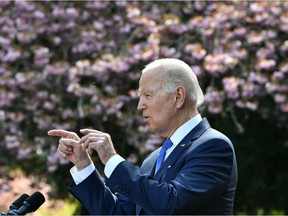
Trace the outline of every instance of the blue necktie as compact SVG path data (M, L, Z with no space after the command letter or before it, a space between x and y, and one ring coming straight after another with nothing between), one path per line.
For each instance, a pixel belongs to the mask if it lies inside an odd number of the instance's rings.
M168 138L164 143L162 147L158 156L156 165L155 172L156 173L162 164L164 160L166 151L173 145L172 141Z

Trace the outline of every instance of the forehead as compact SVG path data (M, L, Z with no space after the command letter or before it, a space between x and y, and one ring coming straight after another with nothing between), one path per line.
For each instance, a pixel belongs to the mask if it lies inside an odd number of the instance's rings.
M155 73L145 72L147 73L143 73L140 79L139 84L139 91L155 91L160 89L162 85L162 80L160 76Z

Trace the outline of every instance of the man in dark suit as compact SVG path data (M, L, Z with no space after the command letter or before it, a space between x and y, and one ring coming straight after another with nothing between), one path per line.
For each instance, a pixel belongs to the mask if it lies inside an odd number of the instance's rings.
M142 112L144 120L147 124L150 131L168 140L163 146L150 154L143 163L140 169L128 162L115 151L110 135L100 131L88 129L79 130L84 135L81 139L73 132L57 129L47 132L51 136L60 136L58 151L75 165L71 170L73 181L68 190L83 204L90 214L113 215L127 214L131 215L146 214L160 215L179 214L215 214L219 215L232 214L237 181L237 167L234 149L230 140L223 134L211 128L206 118L202 118L197 109L203 102L203 94L195 75L189 66L182 61L175 59L161 59L148 64L142 72L139 84L139 103L137 109ZM93 151L97 151L99 158L105 166L104 172L107 178L106 182L99 174L89 156Z

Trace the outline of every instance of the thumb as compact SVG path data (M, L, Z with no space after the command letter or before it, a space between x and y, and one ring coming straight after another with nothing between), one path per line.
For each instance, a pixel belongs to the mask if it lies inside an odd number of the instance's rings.
M69 146L73 148L78 147L79 146L79 142L74 140L74 139L65 138L61 138L59 142L64 144L65 146Z
M102 132L97 130L91 129L87 129L89 128L85 129L81 129L80 132L81 133L85 135L89 134L90 133L102 133Z

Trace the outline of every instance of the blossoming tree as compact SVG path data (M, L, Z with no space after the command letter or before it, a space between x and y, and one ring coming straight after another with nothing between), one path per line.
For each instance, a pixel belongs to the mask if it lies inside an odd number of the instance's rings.
M55 140L46 135L49 129L60 128L78 132L80 128L91 127L110 132L119 153L135 164L140 164L144 157L161 142L160 138L149 134L136 110L138 80L141 74L141 69L149 62L158 58L170 57L182 59L190 65L198 77L205 93L205 103L201 108L201 112L210 118L212 122L219 130L226 131L235 143L239 156L240 191L236 204L236 210L254 213L256 208L264 208L268 213L272 209L282 209L288 213L282 197L275 198L273 205L266 200L256 201L256 197L261 197L262 189L267 189L267 194L273 194L287 183L288 175L282 173L284 167L280 162L268 161L279 165L278 173L271 181L278 181L274 188L265 181L257 181L268 173L255 168L255 187L251 189L255 193L243 192L246 182L241 180L258 159L248 153L259 151L259 143L263 141L260 148L273 149L274 154L269 156L270 159L278 154L281 159L287 158L288 135L284 133L287 129L288 105L288 38L288 3L283 1L238 1L224 2L188 1L179 2L103 1L9 1L1 0L0 5L0 137L0 162L11 169L19 167L27 173L47 177L47 181L59 190L70 181L56 174L67 172L67 162L57 154ZM269 131L275 137L268 141ZM251 203L247 202L249 196L255 198ZM253 129L264 133L251 133ZM16 158L6 162L7 158ZM272 139L275 145L270 144ZM259 121L254 123L256 117ZM261 124L268 121L267 125Z

